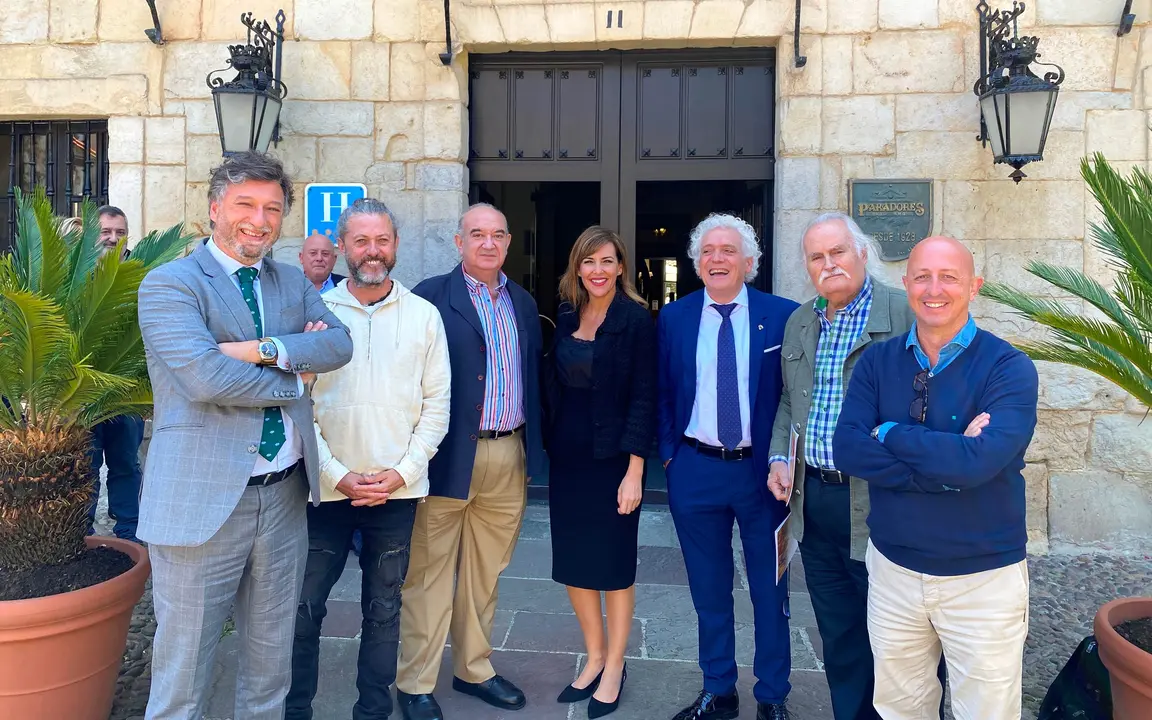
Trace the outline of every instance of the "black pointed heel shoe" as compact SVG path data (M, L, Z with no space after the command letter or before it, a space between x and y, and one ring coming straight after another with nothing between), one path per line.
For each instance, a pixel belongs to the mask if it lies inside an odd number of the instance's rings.
M625 662L619 688L616 699L609 703L602 702L593 697L590 698L588 706L588 716L590 720L595 720L610 714L614 712L618 709L627 677L627 666Z
M590 697L595 692L598 687L603 675L603 669L588 686L579 689L570 684L563 690L557 698L557 702L567 704L584 701Z

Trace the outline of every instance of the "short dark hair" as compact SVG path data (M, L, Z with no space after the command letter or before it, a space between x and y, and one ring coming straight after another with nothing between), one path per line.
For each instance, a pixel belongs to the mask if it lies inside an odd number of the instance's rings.
M278 182L284 194L285 216L289 212L294 200L294 196L291 179L278 159L270 155L253 151L246 151L228 156L222 164L212 170L210 175L208 193L209 201L218 201L222 198L227 187L249 181Z
M104 216L121 217L127 219L125 212L116 206L108 205L98 207L96 213L98 218Z

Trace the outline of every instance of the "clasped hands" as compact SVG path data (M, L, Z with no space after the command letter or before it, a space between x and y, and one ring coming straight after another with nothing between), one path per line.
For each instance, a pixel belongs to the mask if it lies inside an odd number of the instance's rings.
M220 352L226 356L239 361L254 364L260 364L260 358L258 349L259 340L227 342L217 344ZM329 328L323 321L307 322L302 332L319 332ZM315 380L315 373L299 373L299 377L307 386Z
M770 491L776 499L782 502L786 500L793 483L793 479L788 472L788 463L779 461L771 463L767 485ZM982 430L990 423L991 415L983 411L971 421L963 433L965 437L973 438L981 436Z
M393 468L373 473L363 474L350 471L338 482L335 489L350 499L353 507L368 506L374 506L384 504L394 492L405 485L403 477Z

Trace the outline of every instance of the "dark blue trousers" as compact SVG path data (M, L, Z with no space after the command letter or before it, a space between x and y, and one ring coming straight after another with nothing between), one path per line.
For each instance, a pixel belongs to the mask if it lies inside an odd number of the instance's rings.
M91 471L93 478L93 493L88 515L89 531L91 535L100 489L99 475L102 464L108 465L107 484L109 516L115 521L114 534L118 538L135 540L139 511L139 496L141 488L141 471L138 459L139 450L143 439L144 421L139 416L122 415L100 423L92 429Z
M752 460L726 461L706 456L682 443L667 469L669 504L685 560L692 598L698 617L699 661L704 677L704 690L719 694L734 693L738 676L735 654L735 625L733 593L734 569L732 538L734 520L739 524L755 621L754 696L759 703L783 703L790 690L790 650L787 602L787 576L776 585L774 531L786 514L786 507L770 496L764 479L756 479Z
M832 702L833 714L836 720L880 720L873 707L874 668L867 623L868 574L864 563L850 558L850 487L846 484L824 484L818 476L807 476L804 485L804 537L800 547L806 581L824 650L824 664Z

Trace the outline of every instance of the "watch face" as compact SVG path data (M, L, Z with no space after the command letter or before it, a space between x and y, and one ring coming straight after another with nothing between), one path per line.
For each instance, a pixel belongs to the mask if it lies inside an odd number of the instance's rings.
M267 359L271 359L275 357L277 353L276 352L275 344L270 342L264 342L259 345L259 352L262 358Z

